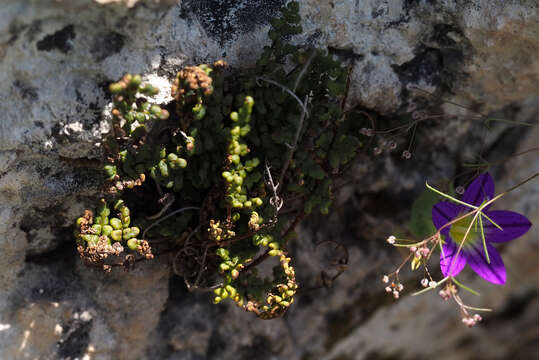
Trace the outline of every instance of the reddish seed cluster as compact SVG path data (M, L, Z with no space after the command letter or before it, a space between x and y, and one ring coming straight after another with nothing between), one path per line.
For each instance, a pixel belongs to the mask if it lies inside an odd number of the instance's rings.
M467 316L462 318L462 322L467 326L471 328L472 327L482 320L482 318L479 314L475 314L472 316Z
M392 294L392 296L397 300L400 296L400 292L402 292L404 288L404 286L400 283L391 282L391 284L385 288L385 292ZM385 284L389 282L389 276L385 274L382 280Z
M455 286L451 284L448 284L444 289L440 290L439 294L441 298L445 301L449 300L455 293L456 295L457 290Z
M428 247L424 246L417 248L413 246L410 249L411 252L414 253L416 258L425 258L429 255L430 251Z

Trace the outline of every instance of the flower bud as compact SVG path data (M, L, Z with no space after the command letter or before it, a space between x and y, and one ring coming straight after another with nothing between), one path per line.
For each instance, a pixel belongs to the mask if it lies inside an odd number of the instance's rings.
M169 172L168 167L164 159L158 163L158 167L160 172L163 177L167 177L169 176Z
M127 245L129 248L130 249L134 251L137 251L140 244L140 240L139 240L135 238L132 238L127 241Z
M114 230L110 233L110 237L115 241L121 241L122 239L122 234L123 234L122 230Z
M120 211L123 218L124 217L128 217L130 215L130 211L128 207L124 206L123 206Z
M116 218L111 218L109 221L111 226L115 229L117 230L122 228L122 223L120 219Z
M232 155L230 155L230 161L235 164L238 165L240 162L240 156L236 154Z
M240 135L240 126L234 126L231 130L230 132L231 136L232 136L236 137Z
M223 289L222 288L221 295L222 299L225 299L229 297L229 294L227 290Z
M138 88L142 81L142 79L140 75L137 74L132 76L129 82L129 86L130 86L134 88Z
M149 84L147 84L141 89L141 93L142 92L150 96L152 96L156 95L159 91L158 89Z
M229 259L229 251L227 249L223 248L219 248L218 250L217 248L216 254L222 258L222 259L227 260Z
M197 104L192 110L194 114L194 118L195 120L199 120L203 119L206 113L206 108L205 106L201 104Z
M235 208L243 208L243 203L237 200L232 200L232 206Z
M96 234L101 234L101 232L102 228L100 224L94 224L93 226L92 224L92 229L95 233Z
M169 153L167 156L167 160L171 163L176 162L178 160L178 156L177 155L173 153Z
M161 115L162 109L157 105L152 105L150 108L149 112L153 115L159 117Z
M219 266L220 270L223 272L224 272L230 269L230 266L229 265L225 263L221 263Z
M124 84L120 82L116 82L118 83L113 83L109 85L109 91L113 94L117 94L125 90L125 84Z
M113 227L109 225L104 225L102 229L102 235L107 236L109 236L113 230Z
M115 209L113 210L117 210L119 209L124 205L124 201L121 199L117 200L114 204L113 208Z
M411 270L414 271L418 269L420 267L421 263L421 257L414 256L414 257L411 262Z
M137 121L138 122L142 124L143 123L146 121L146 114L145 114L141 112L137 112L135 117Z
M225 288L227 291L229 295L229 297L234 298L236 296L237 292L235 288L230 285L226 285Z
M122 236L123 240L127 240L135 237L132 232L131 229L132 228L124 228L122 232Z
M80 237L87 242L89 246L95 246L99 240L99 236L97 235L96 235L85 234Z
M104 168L105 174L109 177L107 178L111 179L115 177L117 173L117 169L116 166L112 165L105 165Z
M237 175L235 175L234 178L234 182L238 185L242 185L243 183L243 178L241 176Z

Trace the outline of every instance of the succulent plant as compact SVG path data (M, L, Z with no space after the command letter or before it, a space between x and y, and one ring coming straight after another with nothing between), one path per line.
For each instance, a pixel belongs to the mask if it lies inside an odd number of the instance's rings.
M293 1L282 8L282 17L273 20L269 34L272 44L265 48L255 68L243 71L228 68L224 61L185 67L178 72L172 87L173 102L165 107L150 100L159 90L142 83L141 76L128 74L108 88L113 95L112 132L107 141L105 170L108 196L117 198L111 211L103 199L95 219L90 211L77 220L76 236L80 254L86 262L105 266L102 254L119 256L125 247L139 254L122 261L126 268L139 259L152 258L150 243L174 254L173 266L176 273L184 277L188 287L213 289L215 304L230 298L238 305L264 319L282 315L293 302L298 285L287 249L288 242L295 237L294 229L304 216L316 209L323 213L328 213L332 200L333 179L345 171L361 147L361 126L366 125L344 111L348 69L325 51L290 44L290 38L301 32L298 3ZM257 265L269 259L276 261L272 277L264 278L257 273ZM127 203L138 214L132 220ZM281 212L283 206L289 206L287 213Z

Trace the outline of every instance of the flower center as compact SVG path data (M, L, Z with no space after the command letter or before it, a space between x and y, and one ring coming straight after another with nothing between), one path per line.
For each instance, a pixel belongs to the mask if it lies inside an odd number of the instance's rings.
M449 232L451 237L456 244L459 245L464 242L463 247L473 246L481 237L479 227L476 228L475 224L472 224L468 234L464 240L465 235L472 222L473 216L469 216L452 224Z

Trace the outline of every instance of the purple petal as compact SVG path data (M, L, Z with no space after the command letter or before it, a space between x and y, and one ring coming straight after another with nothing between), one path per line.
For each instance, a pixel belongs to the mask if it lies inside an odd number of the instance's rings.
M465 192L460 200L467 203L475 206L479 206L486 199L492 199L494 196L494 183L492 178L489 173L484 173L474 180L467 188ZM463 210L468 211L472 210L468 207L463 205L462 204ZM484 209L488 209L488 206Z
M438 229L455 218L457 217L459 209L459 205L453 203L447 202L439 202L432 207L432 220L437 230ZM441 231L442 234L447 235L450 229L450 225Z
M487 249L490 261L490 264L487 263L484 250L482 246L472 247L466 250L465 255L467 261L471 268L480 276L484 279L492 283L501 285L506 283L506 270L502 258L494 247L488 244L487 245Z
M517 238L525 234L530 228L532 224L526 217L516 212L500 210L496 211L492 211L486 212L486 215L502 228L503 231L494 226L490 221L483 217L483 223L486 241L491 242L506 242Z
M456 256L458 249L458 247L454 241L448 236L446 236L446 242L443 246L443 251L440 255L440 265L442 273L446 276L456 276L465 267L466 263L466 259L464 255L464 249L461 249L461 252Z

